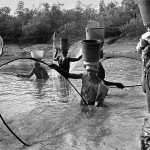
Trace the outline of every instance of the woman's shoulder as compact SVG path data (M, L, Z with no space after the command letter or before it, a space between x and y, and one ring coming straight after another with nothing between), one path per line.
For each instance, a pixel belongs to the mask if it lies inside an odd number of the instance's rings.
M99 89L102 90L108 90L108 87L104 84L105 83L101 80L99 84Z

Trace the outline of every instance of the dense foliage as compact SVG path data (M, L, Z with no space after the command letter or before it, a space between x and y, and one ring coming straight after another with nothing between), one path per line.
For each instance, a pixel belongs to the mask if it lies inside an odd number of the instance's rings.
M69 34L72 38L76 38L80 37L83 38L85 34L85 29L88 21L93 20L97 22L101 25L105 25L105 37L112 37L122 35L135 38L141 35L145 30L141 18L138 6L133 0L123 0L121 4L118 4L116 0L116 2L112 2L106 5L103 0L100 0L99 6L99 10L95 9L93 5L85 5L78 1L74 9L62 9L63 4L58 3L52 5L45 3L40 4L38 8L24 8L24 1L19 1L16 11L12 15L10 7L4 7L0 8L0 33L3 38L5 42L19 42L21 41L26 42L45 43L50 42L53 34L57 29L64 25L68 23L75 22L75 24Z

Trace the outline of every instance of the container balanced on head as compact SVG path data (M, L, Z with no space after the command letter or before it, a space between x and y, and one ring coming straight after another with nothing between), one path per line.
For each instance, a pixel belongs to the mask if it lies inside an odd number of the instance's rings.
M83 40L82 43L82 54L84 62L84 66L86 70L86 72L77 74L75 73L70 73L62 69L55 64L49 65L49 67L54 69L57 71L66 78L79 79L81 79L82 80L81 95L84 99L88 105L93 105L97 107L101 107L105 106L103 103L108 91L108 88L98 76L97 76L99 64L99 56L100 56L99 52L100 52L99 50L102 45L102 42L99 40ZM84 100L83 102L82 98L80 104L83 105L84 105Z
M99 57L100 59L103 58L103 50L104 36L105 30L104 26L100 27L93 27L95 28L91 27L85 28L86 32L86 39L89 40L94 40L92 39L96 40L100 40L102 41L102 45L99 50L100 52L100 57ZM100 61L99 59L99 64L98 77L103 81L105 85L110 86L117 86L115 87L123 89L124 87L124 85L122 83L118 82L113 82L105 80L105 70L101 62ZM90 54L89 55L90 57Z

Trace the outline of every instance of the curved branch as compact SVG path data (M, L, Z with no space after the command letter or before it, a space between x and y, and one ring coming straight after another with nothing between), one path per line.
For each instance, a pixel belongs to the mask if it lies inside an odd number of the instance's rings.
M4 124L8 129L20 142L26 146L30 146L31 145L27 144L24 142L12 131L3 118L1 114L0 113L0 117Z

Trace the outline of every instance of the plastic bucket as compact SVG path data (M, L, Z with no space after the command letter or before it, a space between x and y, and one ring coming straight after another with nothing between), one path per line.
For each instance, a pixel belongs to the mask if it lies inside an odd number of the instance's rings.
M140 11L144 26L150 26L150 0L138 0L138 4Z
M100 50L102 46L102 42L99 40L84 40L80 43L82 43L82 52L83 60L87 62L98 62L100 58Z
M104 55L102 48L100 51L100 59L102 59Z
M60 48L62 52L63 53L67 53L68 51L68 39L66 38L60 38Z
M44 51L42 50L32 50L31 53L31 57L34 58L43 58L44 56Z
M97 28L85 28L86 30L86 39L89 40L93 40L93 39L98 40L101 39L99 40L104 41L104 37L105 31L104 33L105 29L104 31L105 28L104 27L101 27Z

